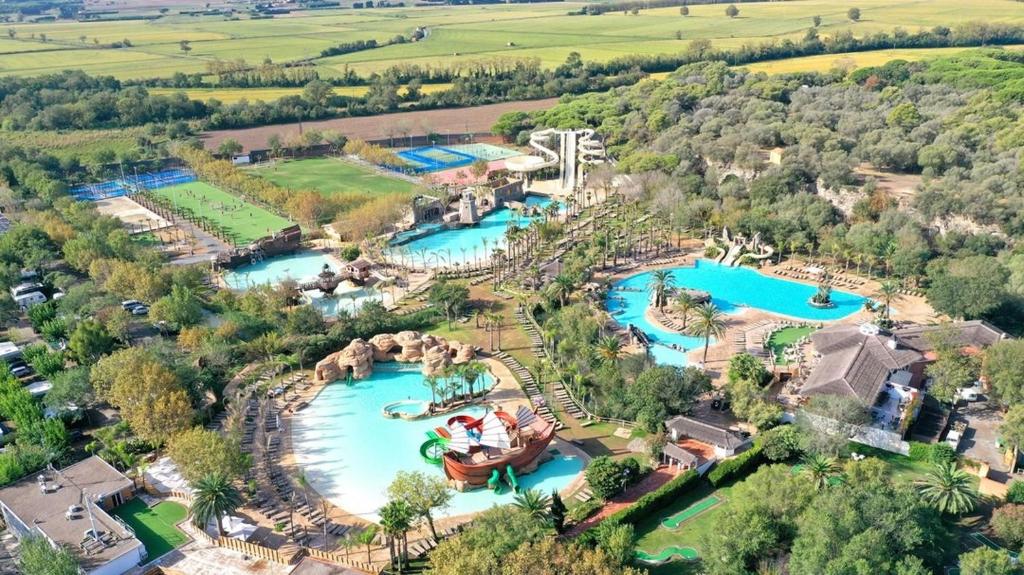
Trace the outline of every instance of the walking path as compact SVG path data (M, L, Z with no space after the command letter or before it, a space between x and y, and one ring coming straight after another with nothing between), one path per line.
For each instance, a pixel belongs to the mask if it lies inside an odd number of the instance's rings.
M658 489L676 476L678 474L670 467L659 467L637 483L627 488L624 493L611 499L600 511L583 522L573 527L568 533L568 537L575 537L599 523L611 515L631 505L644 495Z

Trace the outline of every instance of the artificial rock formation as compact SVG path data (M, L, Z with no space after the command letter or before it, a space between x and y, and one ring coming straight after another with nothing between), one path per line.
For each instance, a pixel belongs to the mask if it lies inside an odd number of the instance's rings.
M472 345L459 343L455 341L449 342L443 338L418 333L414 331L404 331L397 334L377 334L368 341L356 339L340 351L331 354L316 364L315 371L315 378L320 381L332 381L340 379L347 379L350 372L353 379L364 379L371 374L373 361L397 361L407 363L422 361L424 375L440 375L448 365L465 363L475 358L475 349Z

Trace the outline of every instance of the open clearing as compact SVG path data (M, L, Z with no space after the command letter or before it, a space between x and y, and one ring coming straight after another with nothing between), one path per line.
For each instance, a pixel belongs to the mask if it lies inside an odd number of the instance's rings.
M932 48L930 49L902 49L869 51L811 56L763 62L741 66L755 72L763 72L771 74L805 72L825 72L835 68L850 69L872 66L879 66L893 60L916 61L961 53L967 50L977 50L977 48ZM1005 48L1016 50L1024 49L1024 46L1014 45Z
M284 17L259 20L169 15L153 21L59 22L11 25L16 37L0 39L0 75L36 75L77 67L94 74L110 74L120 78L167 77L176 72L203 73L209 61L243 59L254 64L268 58L277 63L313 57L323 76L337 76L349 69L363 74L406 63L439 66L491 61L497 58L539 58L544 65L557 66L574 50L588 60L603 61L631 54L662 54L683 51L691 39L710 39L716 47L737 47L745 43L802 37L815 14L822 18L821 35L831 35L847 29L860 36L901 27L909 31L976 20L1024 24L1024 12L1014 0L859 0L863 20L854 24L846 19L847 5L829 0L795 0L786 2L742 3L739 18L726 18L723 5L691 6L689 17L680 17L678 7L642 10L637 16L613 12L599 16L567 16L585 3L522 4L356 10L344 9L296 12ZM319 59L320 50L345 42L374 39L383 42L399 34L408 36L418 26L430 30L427 40ZM113 49L96 46L129 39L129 48ZM186 54L179 45L188 39L192 49Z
M292 225L288 220L249 202L203 182L192 182L173 186L152 189L151 193L171 200L178 209L186 209L197 215L208 218L219 225L240 244L248 243Z
M372 195L391 194L408 194L417 189L416 185L406 180L383 175L371 168L336 158L319 158L278 162L265 167L255 168L252 173L268 180L279 186L289 189L298 190L313 189L325 195L346 194Z

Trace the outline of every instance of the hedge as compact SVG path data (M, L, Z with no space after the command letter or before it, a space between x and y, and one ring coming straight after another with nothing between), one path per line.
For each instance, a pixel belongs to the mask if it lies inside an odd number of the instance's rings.
M747 474L760 465L763 460L762 453L762 447L760 443L756 443L749 449L741 453L734 458L725 460L717 464L713 470L707 476L710 483L716 488L727 482Z
M646 494L629 506L609 516L603 521L618 524L625 523L636 524L678 497L699 480L700 476L695 471L690 470L674 478L656 490Z

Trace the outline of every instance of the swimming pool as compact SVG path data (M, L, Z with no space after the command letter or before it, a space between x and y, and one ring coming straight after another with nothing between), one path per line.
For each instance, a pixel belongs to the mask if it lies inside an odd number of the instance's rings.
M431 399L431 392L424 384L418 365L400 367L394 364L376 364L371 378L353 383L336 382L328 385L308 407L297 414L293 428L293 448L297 462L303 469L314 488L342 509L373 521L378 520L377 510L387 501L385 490L399 471L418 471L443 477L442 468L424 461L418 449L427 439L426 432L442 425L457 412L480 417L485 411L482 407L473 407L435 417L409 421L384 417L380 410L386 405L401 401ZM583 468L583 463L578 457L556 454L552 460L544 464L535 472L518 478L522 488L535 488L547 493L565 488ZM450 508L437 516L453 516L482 511L496 504L510 503L514 496L508 488L499 495L486 489L463 493L455 493ZM492 381L490 375L485 375L488 385Z
M505 248L505 233L511 220L518 218L520 227L524 227L533 219L540 219L542 215L531 218L520 215L516 217L510 209L503 208L485 215L477 225L455 229L439 231L407 243L400 247L392 249L392 254L401 249L415 265L423 265L424 256L428 267L440 267L458 264L462 265L486 261L495 248ZM535 196L527 196L525 202L527 206L543 208L552 202L550 198Z
M223 278L227 285L233 289L246 290L259 285L275 285L286 279L290 279L298 281L315 279L325 264L330 265L336 272L338 268L337 261L320 252L307 250L303 250L290 255L285 255L269 258L254 264L239 267L223 274Z
M849 316L862 308L865 298L848 292L832 291L833 308L815 308L806 303L817 290L815 286L768 276L748 268L726 266L707 260L697 260L694 267L671 268L675 286L707 291L711 294L714 304L726 313L737 313L748 307L805 320L818 321L836 320ZM650 298L647 288L653 272L645 272L624 279L615 283L606 304L608 310L621 325L631 323L644 331L657 343L678 345L688 350L704 346L703 339L679 334L655 325L645 318ZM685 354L657 344L651 349L656 361L677 365L686 365Z

